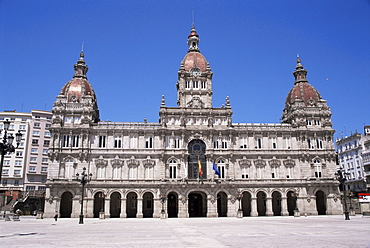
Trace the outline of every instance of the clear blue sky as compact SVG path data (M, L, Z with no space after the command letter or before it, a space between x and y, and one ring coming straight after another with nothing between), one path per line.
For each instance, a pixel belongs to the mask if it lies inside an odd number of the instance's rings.
M149 122L157 122L161 96L165 94L166 106L176 106L176 89L177 73L180 63L187 51L187 37L191 29L193 9L196 29L200 37L200 49L210 63L213 73L213 107L220 107L225 101L225 97L229 96L234 113L232 122L263 123L279 123L287 94L293 86L296 54L300 55L303 65L308 71L308 80L321 94L331 108L336 137L357 130L362 133L363 124L370 124L370 1L321 0L301 1L294 0L238 1L183 1L178 0L166 1L90 1L2 0L0 4L0 53L0 75L1 91L0 110L14 110L28 112L32 109L50 110L63 85L72 78L74 65L79 57L82 42L84 42L85 60L89 67L88 78L96 93L102 120L137 122L147 118Z

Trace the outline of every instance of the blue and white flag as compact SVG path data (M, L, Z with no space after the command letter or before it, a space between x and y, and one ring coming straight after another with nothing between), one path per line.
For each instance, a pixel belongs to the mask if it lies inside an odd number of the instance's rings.
M214 173L220 177L220 173L216 164L214 162L213 165L213 170L216 172Z

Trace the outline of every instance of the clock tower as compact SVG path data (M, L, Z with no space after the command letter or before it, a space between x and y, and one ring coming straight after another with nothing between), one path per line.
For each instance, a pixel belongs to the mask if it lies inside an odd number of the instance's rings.
M189 37L188 35L188 51L181 63L178 73L178 80L177 85L178 99L177 101L178 107L187 108L212 108L212 72L209 63L206 59L200 52L198 45L199 45L199 37L193 24Z

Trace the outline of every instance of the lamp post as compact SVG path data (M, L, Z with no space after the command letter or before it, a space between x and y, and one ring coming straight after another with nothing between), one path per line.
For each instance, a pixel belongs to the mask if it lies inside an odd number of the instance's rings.
M237 199L239 203L237 215L237 218L243 218L243 211L241 205L241 201L243 196L241 192L239 192L237 198Z
M5 154L9 152L9 153L13 153L18 146L19 146L22 136L22 132L21 134L19 130L15 135L16 137L16 146L15 148L12 144L14 140L14 138L13 134L9 134L8 136L8 132L10 125L10 120L9 122L7 118L3 123L4 124L3 126L4 132L2 142L0 142L0 153L1 157L0 162L0 183L1 181L2 175L2 171L4 159ZM0 130L0 134L1 132L3 130Z
M166 196L165 195L161 195L160 199L161 201L162 207L161 211L161 215L160 217L161 219L165 219L166 217L165 213L164 204L166 200Z
M81 205L81 209L79 217L79 224L84 224L83 219L84 218L83 211L84 192L85 184L91 181L92 174L91 173L89 174L86 173L86 167L84 167L82 172L80 176L78 172L76 175L76 179L81 183L82 187L82 192Z
M342 184L343 188L343 196L344 208L345 220L350 220L349 215L348 209L346 201L346 190L345 183L347 180L346 176L350 174L345 172L343 174L341 170L338 170L335 174L337 180Z

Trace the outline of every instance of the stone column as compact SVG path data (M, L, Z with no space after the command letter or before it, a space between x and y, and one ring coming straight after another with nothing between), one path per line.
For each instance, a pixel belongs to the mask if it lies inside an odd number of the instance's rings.
M125 218L127 217L126 210L126 200L125 198L121 198L121 209L120 218Z
M137 213L136 218L143 218L143 198L138 198L137 201Z
M281 200L281 215L284 216L288 216L289 214L287 206L287 197L282 197Z
M274 214L272 210L272 197L266 197L266 216L273 216Z
M231 197L228 197L227 206L227 217L236 217L237 215L238 206L239 202L237 201L235 197L229 198Z
M255 217L258 216L257 205L257 198L255 197L251 197L251 217Z
M160 218L161 214L162 206L161 200L159 197L158 199L154 199L154 207L153 218ZM167 201L166 203L165 201L164 206L165 212L166 210L166 205Z
M207 217L218 217L217 208L217 202L214 196L208 195L207 200Z
M185 196L181 196L184 198L179 197L178 202L178 217L181 218L189 218L188 207L188 201L186 197Z
M110 216L110 198L105 198L104 205L105 218L109 218Z
M75 218L79 217L80 213L81 203L81 197L79 196L74 196L76 197L72 198L72 209L71 218Z

